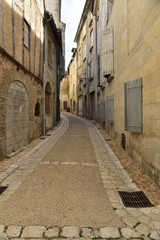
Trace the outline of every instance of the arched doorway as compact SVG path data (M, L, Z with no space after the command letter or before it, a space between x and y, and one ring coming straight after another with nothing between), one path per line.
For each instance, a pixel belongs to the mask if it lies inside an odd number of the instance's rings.
M6 101L6 153L8 154L17 150L23 147L29 143L29 105L28 94L26 89L22 82L18 81L13 81L15 82L12 82L8 90Z

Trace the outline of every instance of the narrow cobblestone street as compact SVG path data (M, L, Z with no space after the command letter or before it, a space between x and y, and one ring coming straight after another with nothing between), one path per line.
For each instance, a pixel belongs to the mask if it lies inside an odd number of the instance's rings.
M88 239L92 238L119 239L160 239L160 204L151 208L141 208L137 209L125 208L119 196L118 191L136 191L140 190L126 172L118 159L95 126L85 119L69 114L63 114L62 121L60 127L55 130L53 134L40 143L24 156L19 159L6 170L0 173L0 185L4 186L8 185L8 189L0 196L0 239L36 239L75 238Z

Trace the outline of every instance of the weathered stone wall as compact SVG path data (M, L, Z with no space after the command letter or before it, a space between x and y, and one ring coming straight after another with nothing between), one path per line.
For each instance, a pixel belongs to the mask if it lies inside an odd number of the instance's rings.
M7 154L20 148L29 143L31 140L40 136L42 129L42 95L43 51L43 21L42 21L44 9L43 5L43 1L37 0L29 1L13 0L15 1L7 0L1 1L0 14L1 18L0 31L0 160ZM26 32L24 32L24 18L27 23L29 31L29 44L27 48L24 43L24 37L26 36ZM38 101L40 105L40 112L39 116L35 116L35 106Z
M69 91L70 105L70 109L72 113L77 113L77 50L75 50L76 52L74 54L73 59L70 63L69 68Z
M56 124L56 107L57 85L57 48L57 44L55 39L52 33L52 29L51 29L49 24L47 24L46 31L46 52L45 56L46 60L45 70L45 74L46 84L48 81L51 87L50 104L50 114L46 114L46 127L49 128L54 127L52 126ZM49 61L48 58L49 49L48 48L48 42L51 41L52 43L52 50L50 48L50 51L52 51L52 65Z
M64 102L67 102L67 107L71 106L70 105L69 98L69 80L68 75L65 75L62 81L61 82L60 97L60 107L62 112L64 109Z
M21 69L18 70L16 65L9 61L7 57L0 55L1 68L0 71L0 117L0 159L5 156L8 152L14 151L30 142L31 140L36 138L40 136L42 129L42 106L40 112L40 116L38 117L35 116L35 106L37 101L39 101L41 107L42 105L42 88L41 84L37 83L37 80L29 74L26 73Z

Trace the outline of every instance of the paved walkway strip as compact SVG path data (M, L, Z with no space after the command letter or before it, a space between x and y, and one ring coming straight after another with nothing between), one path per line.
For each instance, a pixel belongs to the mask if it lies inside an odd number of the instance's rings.
M62 136L70 124L68 120L64 115L61 126L53 135L48 138L15 164L10 167L7 171L0 175L0 181L3 186L9 184L9 188L0 198L0 204L6 200L8 196L13 194L17 189L25 180L28 175L38 166L66 166L97 168L99 166L100 171L104 186L110 203L115 213L122 223L123 227L105 226L99 228L72 226L52 226L48 227L44 226L14 226L0 225L0 240L19 239L23 240L30 239L75 239L142 239L146 240L149 239L160 240L160 205L149 208L140 208L136 209L132 208L125 208L119 196L118 191L136 191L140 190L131 179L121 164L96 127L86 120L78 117L65 114L70 118L78 119L80 121L86 126L89 132L98 164L94 163L78 162L70 161L70 159L66 161L47 161L44 157L47 151L49 152Z
M64 116L62 116L62 123L60 127L53 134L47 138L37 146L33 148L30 152L23 157L14 164L10 166L7 170L1 173L0 174L0 185L3 186L9 186L7 190L6 189L5 194L1 195L0 202L3 202L7 197L7 195L9 195L13 194L16 190L25 180L28 175L33 172L33 171L38 164L39 164L46 154L46 151L50 151L50 150L56 143L61 137L69 126L69 122L67 118Z

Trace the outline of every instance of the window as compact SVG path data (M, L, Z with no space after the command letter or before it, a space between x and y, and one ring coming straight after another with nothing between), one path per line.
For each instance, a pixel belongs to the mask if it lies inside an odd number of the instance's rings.
M83 62L86 58L86 43L84 41L83 48Z
M45 112L46 114L50 114L50 101L51 91L51 87L49 82L47 82L45 90Z
M99 118L100 123L101 122L105 122L105 101L104 100L102 101L98 104L98 109L99 115L98 113L99 117L98 115Z
M48 44L48 62L50 66L53 66L53 44L51 39L49 37Z
M108 22L108 0L106 0L106 26Z
M100 54L100 28L99 19L97 22L97 52L99 56Z
M84 24L83 29L83 40L86 36L86 24Z
M30 48L30 27L26 20L24 20L24 37L23 42L24 46L28 49Z
M90 51L93 47L93 28L90 33Z
M101 18L102 24L102 31L104 31L105 21L105 5L103 0L102 11L102 20Z
M35 116L38 116L36 117L40 116L40 105L38 101L35 106Z
M125 130L128 131L137 133L141 133L142 131L142 78L127 82L124 84L125 96Z
M93 63L92 58L88 64L88 73L90 80L93 80Z
M114 97L113 96L109 96L108 98L107 96L107 119L108 123L109 123L113 124L114 122Z
M107 81L109 81L109 77L111 77L112 74L113 76L114 70L114 33L112 28L110 29L108 28L104 34L103 32L102 39L102 46L105 46L102 49L102 75L108 79Z
M80 69L81 65L81 49L80 47L78 56L79 60L78 58L78 65Z

